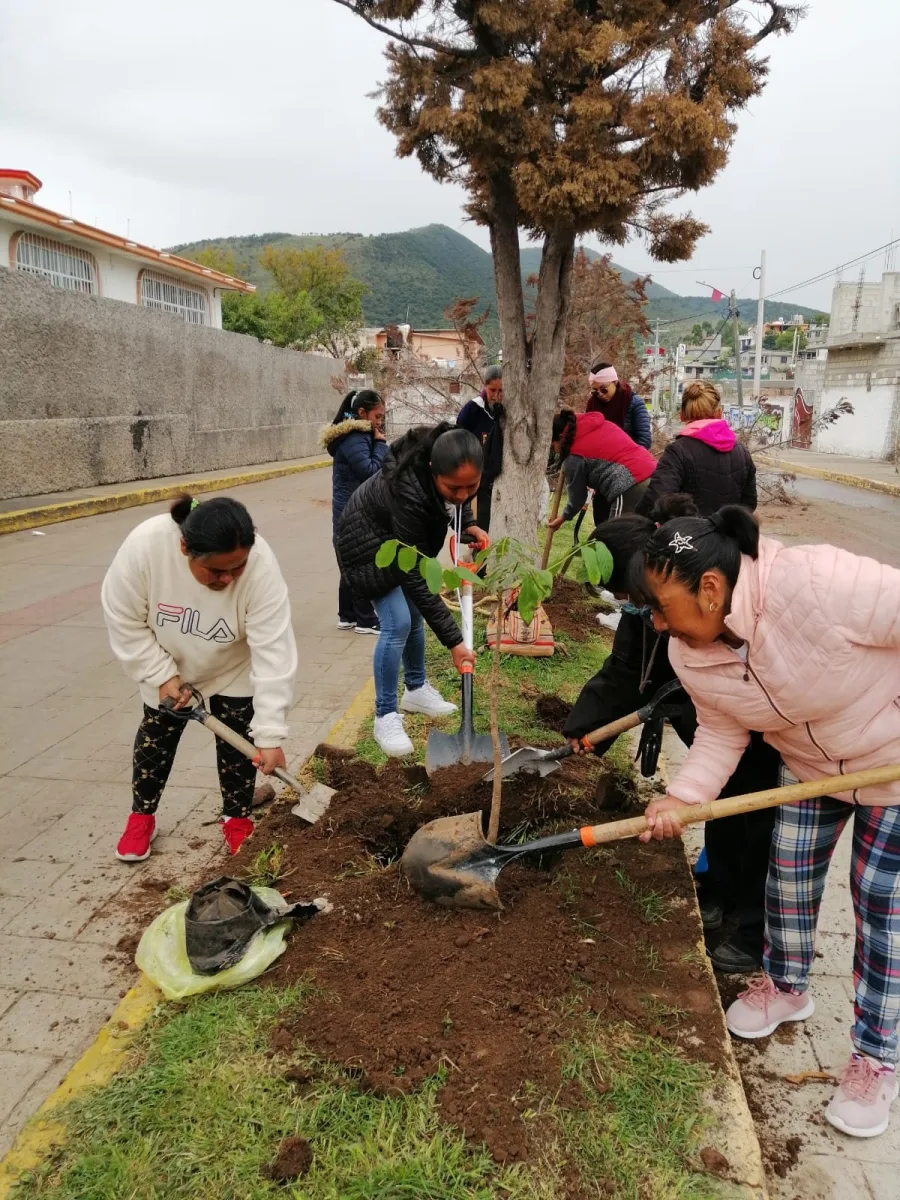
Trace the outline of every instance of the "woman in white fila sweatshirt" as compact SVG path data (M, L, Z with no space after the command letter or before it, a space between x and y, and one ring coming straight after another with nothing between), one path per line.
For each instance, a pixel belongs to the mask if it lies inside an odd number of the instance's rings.
M189 683L204 693L211 713L258 746L260 769L266 774L286 765L283 749L298 663L287 588L272 550L256 532L247 509L237 500L221 496L202 503L185 495L173 503L170 514L153 517L136 526L120 547L102 585L102 604L112 649L129 676L139 684L145 711L135 740L133 767L133 809L115 853L121 861L144 861L156 834L155 815L186 721L158 707L169 697L179 709L190 703ZM229 745L216 739L217 763L224 808L222 832L232 855L254 828L250 817L257 767Z

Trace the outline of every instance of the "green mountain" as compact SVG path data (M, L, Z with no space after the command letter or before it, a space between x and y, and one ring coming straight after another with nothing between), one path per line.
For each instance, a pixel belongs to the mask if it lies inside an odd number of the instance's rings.
M233 253L238 276L266 291L271 280L258 261L264 246L307 248L318 245L341 248L353 274L371 288L364 300L365 320L371 326L408 321L414 328L446 327L444 311L455 299L479 296L482 305L491 304L492 318L486 332L489 343L497 335L496 304L491 254L469 239L446 226L435 224L402 232L369 236L353 233L295 235L281 232L211 239L170 247L172 251L188 257L209 246ZM669 341L689 330L696 319L714 321L727 313L727 302L714 305L708 297L681 296L654 282L648 286L647 320L664 322ZM521 254L523 280L539 271L540 248L523 246ZM769 302L766 306L767 319L800 312L809 317L817 311L792 304ZM755 320L755 298L737 301L742 320ZM626 281L636 277L636 273L613 263ZM600 257L596 251L585 248L590 257Z

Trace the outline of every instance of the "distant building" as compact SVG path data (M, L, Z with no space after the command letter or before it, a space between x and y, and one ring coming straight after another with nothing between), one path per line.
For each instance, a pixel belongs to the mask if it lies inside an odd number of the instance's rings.
M443 368L463 370L471 360L479 363L484 345L483 340L477 330L470 328L462 334L453 328L415 330L408 325L388 325L375 334L373 345L380 349L401 353L405 350L420 360Z
M680 375L685 381L705 377L710 378L722 369L720 361L722 354L722 341L720 333L716 333L713 337L704 337L703 341L697 345L687 345L680 361Z
M817 411L825 411L844 399L853 405L854 413L821 430L815 437L815 450L867 458L896 460L900 454L900 272L885 272L878 283L841 282L834 289L823 379Z
M0 169L0 265L43 279L56 288L119 300L173 315L189 323L222 328L221 295L224 291L254 292L255 286L165 251L156 250L37 205L33 200L42 183L28 171Z

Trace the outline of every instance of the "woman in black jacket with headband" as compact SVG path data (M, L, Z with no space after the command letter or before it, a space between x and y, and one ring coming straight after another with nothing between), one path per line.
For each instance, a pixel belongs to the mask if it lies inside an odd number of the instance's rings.
M413 751L398 706L399 669L402 661L406 687L400 710L441 716L455 710L425 678L424 618L441 643L449 649L458 670L474 662L474 654L463 646L459 627L440 597L431 593L417 569L403 573L395 561L388 567L379 567L375 560L381 544L394 538L415 548L430 558L441 551L451 525L477 543L487 544L487 535L475 523L469 502L479 488L482 466L482 448L474 434L444 422L434 428L417 427L389 446L381 471L360 486L347 503L339 526L336 549L342 574L355 594L373 601L381 630L373 659L376 693L375 739L387 755L401 757Z

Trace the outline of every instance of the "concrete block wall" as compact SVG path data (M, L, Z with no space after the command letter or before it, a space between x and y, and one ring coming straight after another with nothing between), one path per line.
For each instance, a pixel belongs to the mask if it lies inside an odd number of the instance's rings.
M339 400L330 382L341 367L332 359L263 345L250 337L187 324L177 318L118 301L62 291L21 273L0 269L0 498L35 495L83 487L304 457L318 452L317 432L333 415Z
M829 409L843 398L854 406L854 415L842 417L831 426L819 432L815 440L815 449L822 452L883 460L896 460L900 452L900 339L888 339L877 346L871 345L830 349L820 396L820 409Z

